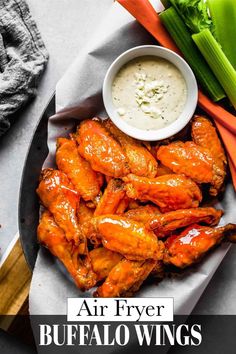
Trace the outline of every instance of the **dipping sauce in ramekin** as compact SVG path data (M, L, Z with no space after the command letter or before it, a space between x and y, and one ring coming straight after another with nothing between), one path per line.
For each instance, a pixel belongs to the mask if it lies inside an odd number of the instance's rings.
M198 97L198 89L195 77L189 65L177 54L172 51L162 47L151 45L146 45L132 48L121 54L110 66L105 76L103 84L103 99L106 110L113 123L121 130L132 137L140 140L155 141L167 138L179 132L189 122L195 111Z
M154 130L162 128L174 122L179 116L183 110L187 96L187 88L183 76L176 66L165 59L154 56L144 56L132 60L123 66L115 76L112 86L112 94L113 102L121 118L129 124L137 128L147 130Z

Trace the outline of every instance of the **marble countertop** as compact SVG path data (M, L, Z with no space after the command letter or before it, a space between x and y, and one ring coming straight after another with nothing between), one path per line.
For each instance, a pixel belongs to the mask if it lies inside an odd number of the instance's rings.
M0 173L1 177L0 190L1 199L0 206L0 260L18 229L17 221L19 191L22 171L29 144L38 120L41 114L54 91L57 82L77 55L107 11L113 0L103 0L99 2L92 0L28 0L31 12L38 25L50 55L49 63L40 83L37 97L25 108L17 114L17 120L10 130L0 141ZM229 252L221 264L193 312L197 314L236 314L235 298L236 288L236 246L232 246ZM83 27L83 19L85 15L91 26Z

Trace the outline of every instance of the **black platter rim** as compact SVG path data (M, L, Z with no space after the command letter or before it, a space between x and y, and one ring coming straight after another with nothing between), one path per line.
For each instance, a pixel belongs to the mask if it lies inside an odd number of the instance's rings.
M43 113L39 119L27 152L22 173L19 195L18 212L18 224L20 240L24 255L27 263L31 270L34 268L39 248L39 245L37 241L37 228L39 220L39 209L40 205L37 197L36 190L42 166L48 154L47 138L48 136L48 123L49 117L55 114L55 92L50 99Z

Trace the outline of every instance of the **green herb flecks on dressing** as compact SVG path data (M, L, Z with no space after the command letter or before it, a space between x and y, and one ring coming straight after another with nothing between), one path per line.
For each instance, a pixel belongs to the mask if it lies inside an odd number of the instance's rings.
M153 56L143 56L129 62L121 68L115 77L112 87L112 96L114 105L117 109L117 113L130 125L143 130L154 130L162 128L174 122L179 116L183 110L187 96L187 90L185 81L179 70L171 63L164 59Z

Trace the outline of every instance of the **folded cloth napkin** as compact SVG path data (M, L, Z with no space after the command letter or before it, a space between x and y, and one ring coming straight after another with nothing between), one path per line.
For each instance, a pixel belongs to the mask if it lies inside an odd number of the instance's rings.
M0 136L10 128L11 120L9 117L14 113L36 94L36 89L39 77L44 69L48 59L48 54L36 25L30 14L29 9L24 0L0 0Z

